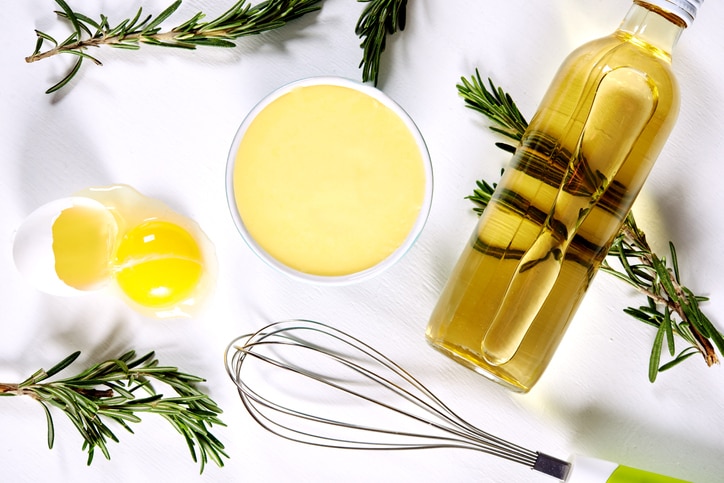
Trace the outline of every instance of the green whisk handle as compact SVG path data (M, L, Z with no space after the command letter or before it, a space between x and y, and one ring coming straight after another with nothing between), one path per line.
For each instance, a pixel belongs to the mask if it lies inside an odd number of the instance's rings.
M574 460L570 471L565 481L568 483L692 483L686 481L641 470L594 458L577 456Z

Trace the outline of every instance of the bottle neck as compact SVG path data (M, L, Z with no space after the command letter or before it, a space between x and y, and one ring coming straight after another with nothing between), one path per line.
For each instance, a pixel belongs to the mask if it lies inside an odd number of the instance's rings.
M641 0L635 0L633 4L618 30L632 41L643 44L658 55L670 60L672 52L686 26L686 22L676 15L648 2Z

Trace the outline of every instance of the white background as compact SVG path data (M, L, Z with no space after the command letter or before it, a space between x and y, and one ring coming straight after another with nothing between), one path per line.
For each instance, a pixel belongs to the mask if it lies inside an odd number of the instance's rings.
M507 156L492 145L497 138L485 129L482 117L465 108L454 85L478 68L510 92L529 118L558 66L568 52L585 41L612 32L629 9L630 0L551 0L545 1L409 0L407 30L391 39L382 64L381 88L411 114L426 140L434 164L435 194L429 221L419 241L402 261L379 277L354 286L333 288L306 285L274 272L253 255L236 232L227 209L224 176L228 148L241 119L261 97L282 84L312 75L338 75L360 80L361 50L353 29L364 5L352 0L327 0L322 10L278 31L240 40L234 50L204 48L191 53L143 45L139 53L104 48L91 52L104 62L103 68L86 63L76 81L55 96L43 91L63 75L73 58L53 58L32 65L24 62L35 46L35 27L64 38L69 31L55 19L51 0L4 1L0 37L0 142L3 150L0 165L0 342L0 382L15 382L79 349L83 352L75 370L133 348L140 352L155 350L161 362L207 378L204 387L225 411L226 428L214 428L232 458L220 469L211 464L201 477L181 437L159 417L147 415L132 435L118 428L119 444L111 444L111 461L100 456L87 468L79 434L56 410L56 447L47 450L43 411L33 400L0 398L0 479L6 481L469 481L485 482L554 481L515 464L461 449L370 454L320 449L286 442L259 429L245 413L223 367L222 353L230 339L278 319L309 318L330 323L361 337L411 371L460 414L479 427L524 446L564 458L581 453L700 482L721 481L724 470L724 373L719 365L709 369L698 356L665 374L653 385L647 381L647 360L655 331L623 314L622 309L645 300L606 274L598 276L547 372L530 394L517 396L443 357L426 345L423 335L429 313L476 219L465 196L471 193L476 179L495 181ZM13 232L35 207L88 186L127 183L198 221L215 244L220 265L217 291L207 311L193 320L155 321L142 318L103 294L63 300L38 293L19 276L12 262ZM674 65L684 96L679 121L635 209L652 243L663 253L670 238L677 245L684 283L712 300L703 307L720 329L724 329L724 278L721 161L724 125L723 3L708 0L676 49ZM133 15L139 2L69 0L72 7L91 17L106 13L113 22ZM201 9L213 17L232 2L187 0L166 25L177 25ZM142 2L148 13L160 12L168 3L157 0Z

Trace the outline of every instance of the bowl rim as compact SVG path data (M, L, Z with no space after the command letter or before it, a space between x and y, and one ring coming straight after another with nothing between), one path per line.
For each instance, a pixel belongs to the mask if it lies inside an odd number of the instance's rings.
M308 77L290 82L273 90L256 103L244 118L238 128L231 144L227 157L225 181L227 202L233 222L245 243L262 261L278 271L298 280L326 285L346 285L369 279L381 273L399 261L408 252L418 239L429 217L432 203L434 182L431 159L427 145L418 127L407 112L395 101L376 87L343 77L325 75ZM415 140L421 156L425 180L424 195L417 218L404 240L392 253L374 265L361 271L340 275L324 275L312 274L295 269L279 261L265 250L248 231L240 214L235 200L233 176L238 148L249 127L259 113L275 100L297 88L319 85L328 85L351 88L369 96L391 109L404 123Z

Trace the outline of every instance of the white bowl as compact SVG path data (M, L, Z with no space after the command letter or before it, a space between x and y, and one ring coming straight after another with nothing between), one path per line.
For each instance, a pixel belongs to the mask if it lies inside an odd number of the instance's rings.
M403 109L378 89L368 85L342 78L325 76L309 78L290 83L274 91L258 103L245 118L238 129L230 149L227 162L226 179L227 198L232 217L237 228L248 246L263 260L272 267L292 277L309 282L328 284L347 284L365 280L380 273L400 260L415 242L424 227L431 207L433 188L433 176L429 154L422 136L414 123ZM422 202L415 221L404 240L392 253L374 265L360 271L336 275L322 275L300 271L281 262L268 253L254 238L249 231L239 210L234 188L234 172L239 148L249 128L258 115L273 102L282 96L298 88L318 85L328 85L350 88L371 97L391 110L404 124L419 150L424 176L424 193Z

